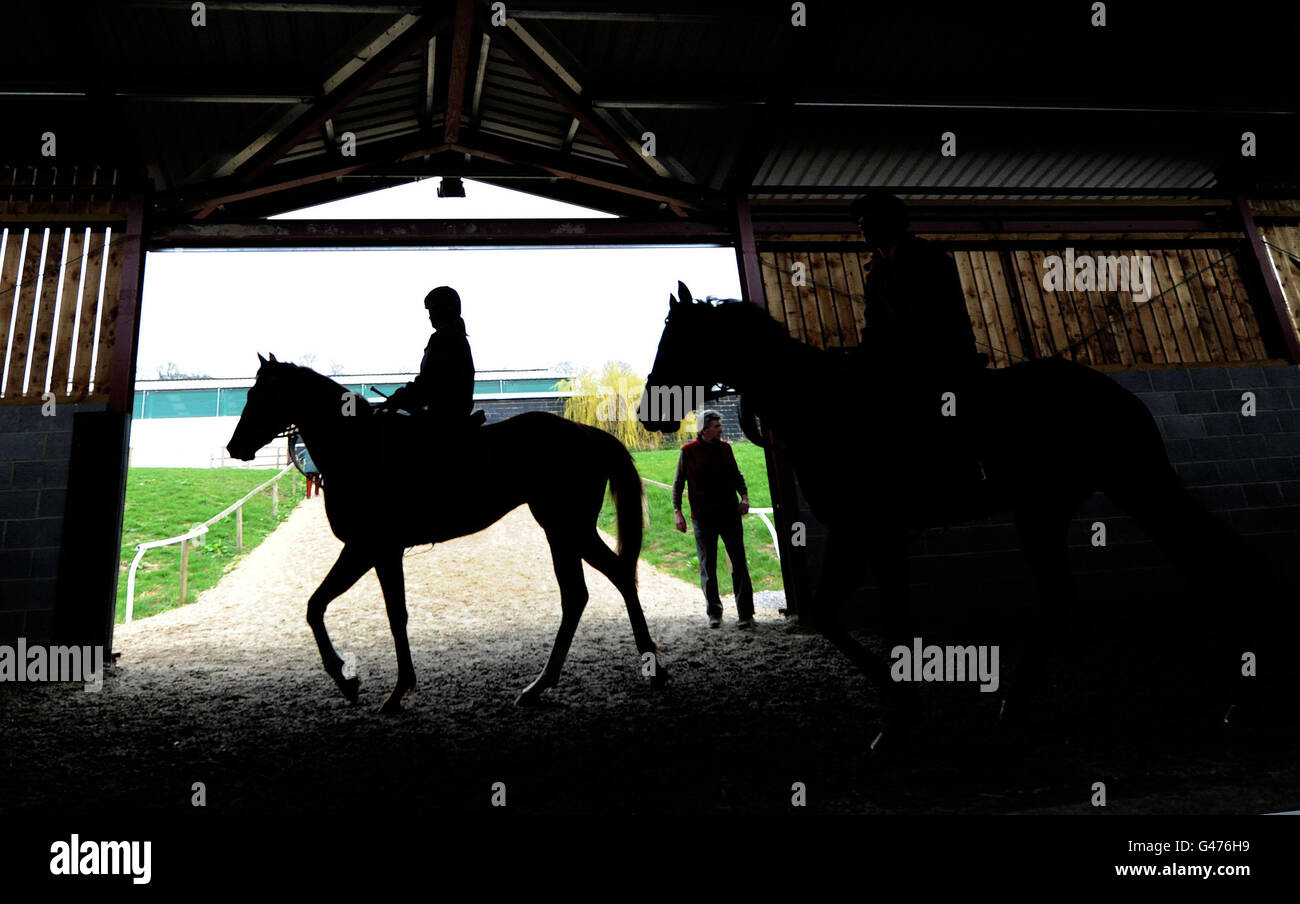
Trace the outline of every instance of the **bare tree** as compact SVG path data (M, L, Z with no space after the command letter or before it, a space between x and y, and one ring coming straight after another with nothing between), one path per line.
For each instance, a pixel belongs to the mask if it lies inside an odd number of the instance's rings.
M157 368L159 380L209 379L211 375L200 373L190 373L182 372L175 362L169 362Z

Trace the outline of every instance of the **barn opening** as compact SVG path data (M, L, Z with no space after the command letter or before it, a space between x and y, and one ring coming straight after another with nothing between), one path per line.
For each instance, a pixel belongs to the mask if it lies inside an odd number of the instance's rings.
M512 3L507 23L495 26L489 4L464 1L429 4L214 4L201 27L187 3L134 3L94 10L74 48L53 9L7 11L22 41L7 50L0 171L0 326L5 357L0 422L2 539L0 636L110 645L146 250L224 248L718 244L734 251L742 298L761 306L801 342L844 350L858 343L866 249L845 210L864 187L888 187L908 203L916 233L942 245L958 264L971 321L996 367L1059 353L1106 372L1139 395L1156 417L1179 472L1211 509L1276 555L1293 552L1300 527L1299 339L1300 186L1295 178L1295 116L1283 29L1244 30L1223 22L1219 40L1252 51L1248 66L1187 68L1177 49L1190 45L1175 21L1115 23L1116 54L1132 64L1079 77L1035 36L1070 31L1060 11L991 24L973 9L934 23L915 11L810 18L805 29L768 18L649 4L637 18L594 4ZM598 219L285 221L273 215L432 175L509 186L616 215ZM999 583L1015 550L1008 525L994 521L916 538L915 593L939 606L965 583L1023 593L1017 582ZM819 567L819 532L778 454L768 459L786 592L793 610L808 605ZM1069 249L1099 256L1149 256L1158 295L1140 304L1121 290L1043 290L1045 260ZM1156 586L1166 573L1136 535L1079 564L1087 589ZM883 42L864 60L861 34L929 34L946 49L936 62L905 40ZM1060 74L1056 83L1007 79L1006 60L986 53L993 40L1014 48L1022 68ZM1091 550L1091 523L1103 519L1122 540L1129 528L1105 507L1079 513L1074 551ZM1249 433L1230 415L1248 390L1261 407ZM809 526L807 547L789 543L796 522ZM46 378L59 415L44 416ZM947 132L956 136L956 155L939 152Z

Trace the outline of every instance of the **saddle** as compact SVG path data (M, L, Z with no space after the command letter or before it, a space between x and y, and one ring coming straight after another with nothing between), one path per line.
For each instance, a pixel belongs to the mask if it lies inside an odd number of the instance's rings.
M381 467L399 469L441 467L473 455L479 436L479 430L486 422L486 411L477 410L467 416L450 420L441 419L423 410L418 413L406 415L385 415L375 419L374 446Z

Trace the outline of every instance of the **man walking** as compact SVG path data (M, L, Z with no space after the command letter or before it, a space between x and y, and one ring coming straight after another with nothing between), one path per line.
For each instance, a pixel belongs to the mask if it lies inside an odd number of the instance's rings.
M753 590L747 568L740 517L750 509L746 484L737 465L731 446L721 439L723 431L721 414L713 409L701 412L697 439L682 447L673 484L673 503L676 529L686 532L686 523L682 510L683 487L688 486L692 521L698 556L701 586L705 596L709 627L716 628L721 625L722 608L716 578L717 542L720 536L733 565L733 580L740 628L754 628Z

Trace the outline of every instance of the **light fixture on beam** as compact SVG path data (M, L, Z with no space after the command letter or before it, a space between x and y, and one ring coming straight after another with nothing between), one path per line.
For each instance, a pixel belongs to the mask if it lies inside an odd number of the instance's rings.
M437 188L437 196L441 198L464 198L466 195L463 180L459 177L442 177Z

